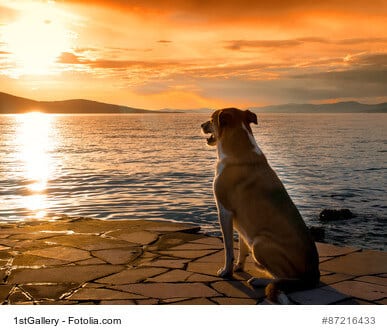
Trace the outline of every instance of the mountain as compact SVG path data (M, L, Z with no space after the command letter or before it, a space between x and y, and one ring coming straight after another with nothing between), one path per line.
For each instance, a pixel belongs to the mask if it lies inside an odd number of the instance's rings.
M93 101L81 99L77 99L60 101L38 101L20 97L0 92L0 114L8 114L23 113L31 111L38 111L48 113L60 113L64 114L75 113L159 113L159 111L154 111L129 107Z
M329 104L293 104L275 105L260 107L254 107L250 109L257 112L272 113L387 113L387 103L373 104L364 104L351 101L353 102L340 102Z

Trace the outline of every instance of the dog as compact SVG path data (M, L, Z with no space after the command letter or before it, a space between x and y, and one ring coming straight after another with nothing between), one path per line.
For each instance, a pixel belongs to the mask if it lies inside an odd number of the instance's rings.
M266 158L254 139L250 124L257 124L257 116L249 110L244 111L234 108L217 109L212 115L211 119L200 126L204 134L211 134L206 143L211 146L216 146L218 158L213 187L223 239L225 252L225 264L218 272L218 276L225 277L230 277L234 271L242 271L247 256L250 251L254 261L261 265L272 275L273 279L251 278L249 283L254 286L266 286L265 291L267 298L273 302L288 303L286 293L316 287L320 277L318 253L313 239L298 210L288 194L283 184L268 163ZM239 235L239 253L237 261L234 266L233 237L234 226Z

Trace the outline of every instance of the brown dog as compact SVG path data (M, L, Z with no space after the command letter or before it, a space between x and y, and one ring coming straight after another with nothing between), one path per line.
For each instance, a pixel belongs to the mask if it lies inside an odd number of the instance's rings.
M225 266L219 270L218 275L222 277L231 276L233 271L242 270L247 254L251 253L256 262L263 266L273 275L274 279L251 279L250 284L255 285L266 285L266 293L269 299L275 301L280 297L283 303L287 302L286 296L280 295L280 291L289 292L315 287L319 282L319 261L316 246L301 216L282 183L268 163L266 158L257 145L250 127L250 123L257 124L257 116L249 110L244 111L233 108L228 108L215 111L211 116L211 120L202 124L202 129L205 134L212 134L207 140L208 145L217 147L218 159L214 183L214 192L224 241L225 253ZM239 232L239 254L237 262L233 267L233 226Z

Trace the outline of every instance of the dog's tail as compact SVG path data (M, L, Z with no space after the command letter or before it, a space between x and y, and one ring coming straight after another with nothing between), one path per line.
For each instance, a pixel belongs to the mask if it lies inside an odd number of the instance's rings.
M276 279L266 286L265 291L266 296L270 301L282 304L288 304L289 301L285 294L290 293L296 291L305 290L314 288L318 284L319 280L291 279Z

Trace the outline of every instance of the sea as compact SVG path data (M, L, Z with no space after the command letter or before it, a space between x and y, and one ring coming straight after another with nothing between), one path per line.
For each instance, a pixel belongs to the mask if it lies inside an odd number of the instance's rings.
M209 119L209 114L180 113L81 115L59 115L35 113L13 115L0 115L0 222L38 221L62 215L90 217L107 220L164 220L199 224L204 232L219 236L220 232L212 189L216 157L215 149L206 145L206 137L201 133L200 124ZM308 226L322 228L325 232L325 242L334 244L386 251L387 195L387 114L280 114L258 113L258 125L253 125L253 132L259 146L284 184ZM323 209L348 209L356 215L352 219L323 222L318 217Z

